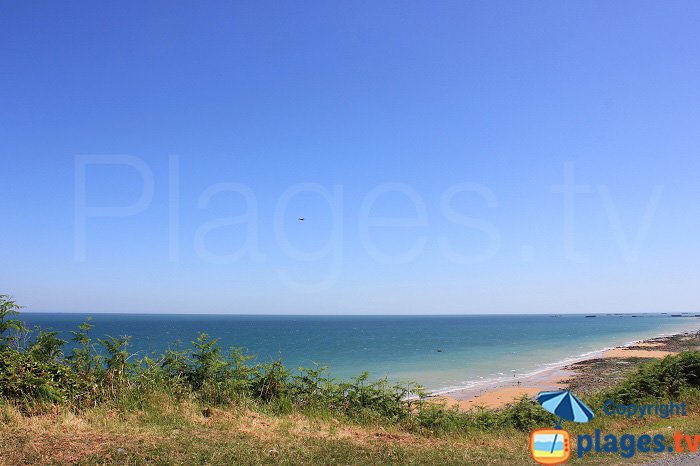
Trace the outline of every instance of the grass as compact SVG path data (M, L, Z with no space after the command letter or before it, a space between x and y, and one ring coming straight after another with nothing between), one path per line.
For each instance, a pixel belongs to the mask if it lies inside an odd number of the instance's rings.
M527 461L527 452L510 443L511 433L498 436L471 433L467 436L434 436L418 435L397 427L377 426L373 427L295 414L276 415L234 406L205 410L199 405L187 403L171 403L170 399L150 400L150 411L122 412L101 408L90 409L78 415L64 409L30 417L11 406L4 404L0 426L0 448L7 453L0 461L4 464L98 464L378 464L505 464L512 460Z
M527 451L528 433L514 429L490 432L471 430L454 433L431 434L425 431L417 432L400 425L362 423L304 413L275 414L267 407L249 406L234 404L214 408L192 401L178 401L166 395L154 395L143 401L144 409L122 410L107 406L86 409L77 414L69 408L55 405L47 406L44 413L29 415L9 403L0 404L0 465L66 464L242 464L335 464L506 465L533 464ZM574 440L579 433L592 433L597 427L605 433L669 434L677 429L689 433L700 432L700 400L697 396L689 400L689 416L638 420L599 415L590 424L580 425L564 424ZM616 455L592 454L580 459L573 454L570 464L639 464L658 455L638 455L628 460Z

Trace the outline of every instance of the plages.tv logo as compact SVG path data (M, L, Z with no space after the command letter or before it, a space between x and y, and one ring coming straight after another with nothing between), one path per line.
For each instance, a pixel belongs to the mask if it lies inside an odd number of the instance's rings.
M558 416L559 420L553 429L538 429L531 432L529 446L533 460L539 464L546 465L554 465L566 463L569 459L571 454L571 441L569 432L561 428L561 421L564 419L575 422L589 422L594 416L593 411L567 389L562 391L551 391L538 393L537 400L544 409Z
M539 429L531 432L530 439L530 451L533 458L537 463L547 465L553 465L565 463L569 460L571 451L570 434L566 431L562 429Z

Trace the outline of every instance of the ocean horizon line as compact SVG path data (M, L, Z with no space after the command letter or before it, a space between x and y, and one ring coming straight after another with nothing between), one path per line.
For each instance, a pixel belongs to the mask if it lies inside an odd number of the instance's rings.
M565 312L499 313L452 313L434 314L430 313L402 314L349 313L248 313L226 312L168 312L116 311L96 311L92 312L80 311L67 311L21 310L22 314L55 314L88 315L149 315L166 316L170 315L201 316L214 316L279 317L473 317L504 316L550 316L555 317L568 316L640 316L679 315L683 317L700 317L700 311L629 311L607 312Z

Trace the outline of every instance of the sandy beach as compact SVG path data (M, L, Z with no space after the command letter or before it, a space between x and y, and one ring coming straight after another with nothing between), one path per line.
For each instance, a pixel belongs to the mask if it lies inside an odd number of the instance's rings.
M631 349L623 347L613 348L602 353L603 358L629 358L633 357L642 358L662 358L666 356L676 354L676 352L660 350L652 348L648 349Z
M477 408L500 408L523 396L534 397L541 391L565 389L574 386L580 391L585 391L592 385L599 386L605 380L612 384L623 371L648 359L657 359L672 355L684 350L700 348L700 333L682 333L674 335L644 340L594 353L578 361L557 367L548 368L532 375L515 378L511 381L501 381L453 391L449 393L430 397L430 401L446 403L450 408L455 406L462 410L469 410ZM594 371L586 370L594 367Z

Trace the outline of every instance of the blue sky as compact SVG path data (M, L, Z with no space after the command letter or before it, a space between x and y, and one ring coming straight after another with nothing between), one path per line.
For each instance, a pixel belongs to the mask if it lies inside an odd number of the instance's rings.
M31 310L102 312L362 313L389 314L698 311L700 270L700 130L700 5L693 2L255 2L133 2L119 5L89 2L4 2L0 7L0 172L2 176L0 251L2 292L11 293Z

